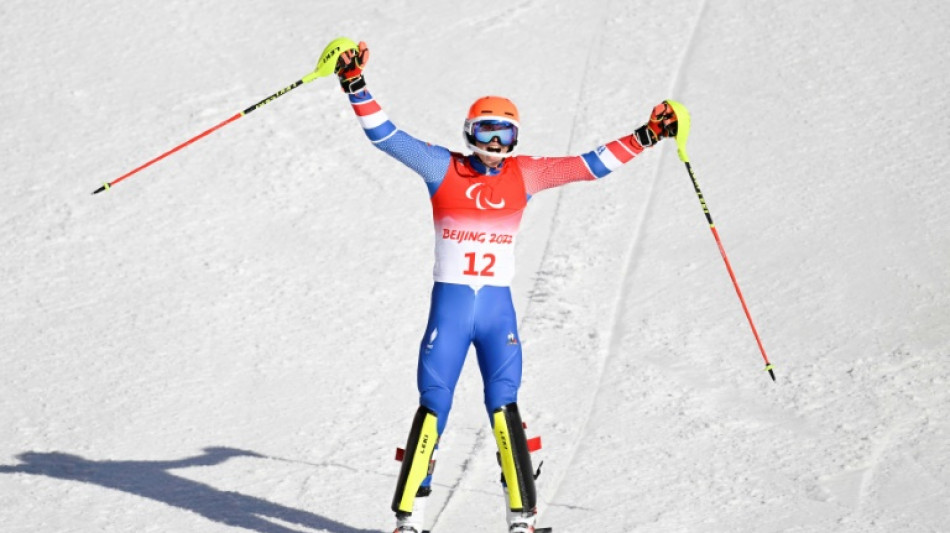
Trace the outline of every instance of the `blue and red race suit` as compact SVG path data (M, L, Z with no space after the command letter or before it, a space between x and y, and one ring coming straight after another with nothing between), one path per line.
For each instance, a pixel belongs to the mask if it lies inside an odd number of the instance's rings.
M643 149L632 134L615 140L580 156L558 157L511 156L497 169L488 168L476 157L452 152L443 147L426 143L397 128L367 90L349 96L350 102L367 136L374 145L418 173L428 188L431 201L435 234L434 284L428 323L420 348L417 375L420 404L436 413L439 436L443 433L465 358L470 346L474 345L484 385L485 406L489 415L498 408L516 401L521 381L522 353L509 286L514 275L514 249L519 225L528 200L542 190L578 181L602 178L639 154Z

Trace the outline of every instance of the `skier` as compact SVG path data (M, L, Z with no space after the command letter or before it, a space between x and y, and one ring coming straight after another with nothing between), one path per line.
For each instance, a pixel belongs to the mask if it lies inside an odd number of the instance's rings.
M432 205L435 234L434 284L428 321L420 347L417 374L420 403L411 426L392 504L396 517L396 533L422 533L424 508L430 492L433 451L445 428L454 393L469 346L474 344L484 385L485 404L499 449L509 533L533 533L537 514L535 475L517 402L522 372L522 353L509 286L514 274L515 238L526 202L539 191L577 181L600 179L662 139L676 135L676 115L666 102L655 106L648 122L631 133L583 155L566 157L530 157L513 155L519 140L520 116L512 101L498 96L481 97L472 104L463 126L465 144L472 154L466 155L424 142L395 127L367 89L363 71L369 59L367 44L360 41L358 48L342 53L334 70L368 138L375 146L418 173L427 186Z

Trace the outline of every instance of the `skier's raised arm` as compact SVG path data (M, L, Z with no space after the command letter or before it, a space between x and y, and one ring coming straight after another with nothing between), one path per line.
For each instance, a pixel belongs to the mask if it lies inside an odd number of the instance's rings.
M342 53L337 66L337 72L343 91L347 94L352 107L366 135L375 146L404 164L422 176L428 187L431 196L439 186L451 159L451 154L446 148L429 144L414 137L394 125L366 87L366 82L362 72L369 59L369 51L365 42L359 42L359 50L349 50Z
M588 181L603 178L624 164L632 160L646 148L652 146L661 139L675 135L671 128L675 121L672 109L664 102L654 108L647 123L641 126L633 133L610 142L580 156L554 157L520 157L519 161L524 179L526 191L529 196L546 189L563 185L577 181Z

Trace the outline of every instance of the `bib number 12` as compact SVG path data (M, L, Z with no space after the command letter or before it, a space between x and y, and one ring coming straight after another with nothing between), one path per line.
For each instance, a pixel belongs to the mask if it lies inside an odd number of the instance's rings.
M468 261L468 269L463 272L464 275L475 276L480 276L491 277L495 275L493 269L496 259L495 254L487 253L482 255L482 261L479 262L476 253L472 252L473 253L466 253L465 256ZM478 266L484 266L478 271Z

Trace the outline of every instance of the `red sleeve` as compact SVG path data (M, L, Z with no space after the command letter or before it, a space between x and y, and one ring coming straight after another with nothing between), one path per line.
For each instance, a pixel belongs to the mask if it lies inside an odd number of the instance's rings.
M531 195L546 189L577 181L588 181L603 177L631 160L643 151L643 147L638 143L633 135L628 135L599 147L592 151L579 156L557 157L540 157L520 156L516 157L523 176L527 194Z

